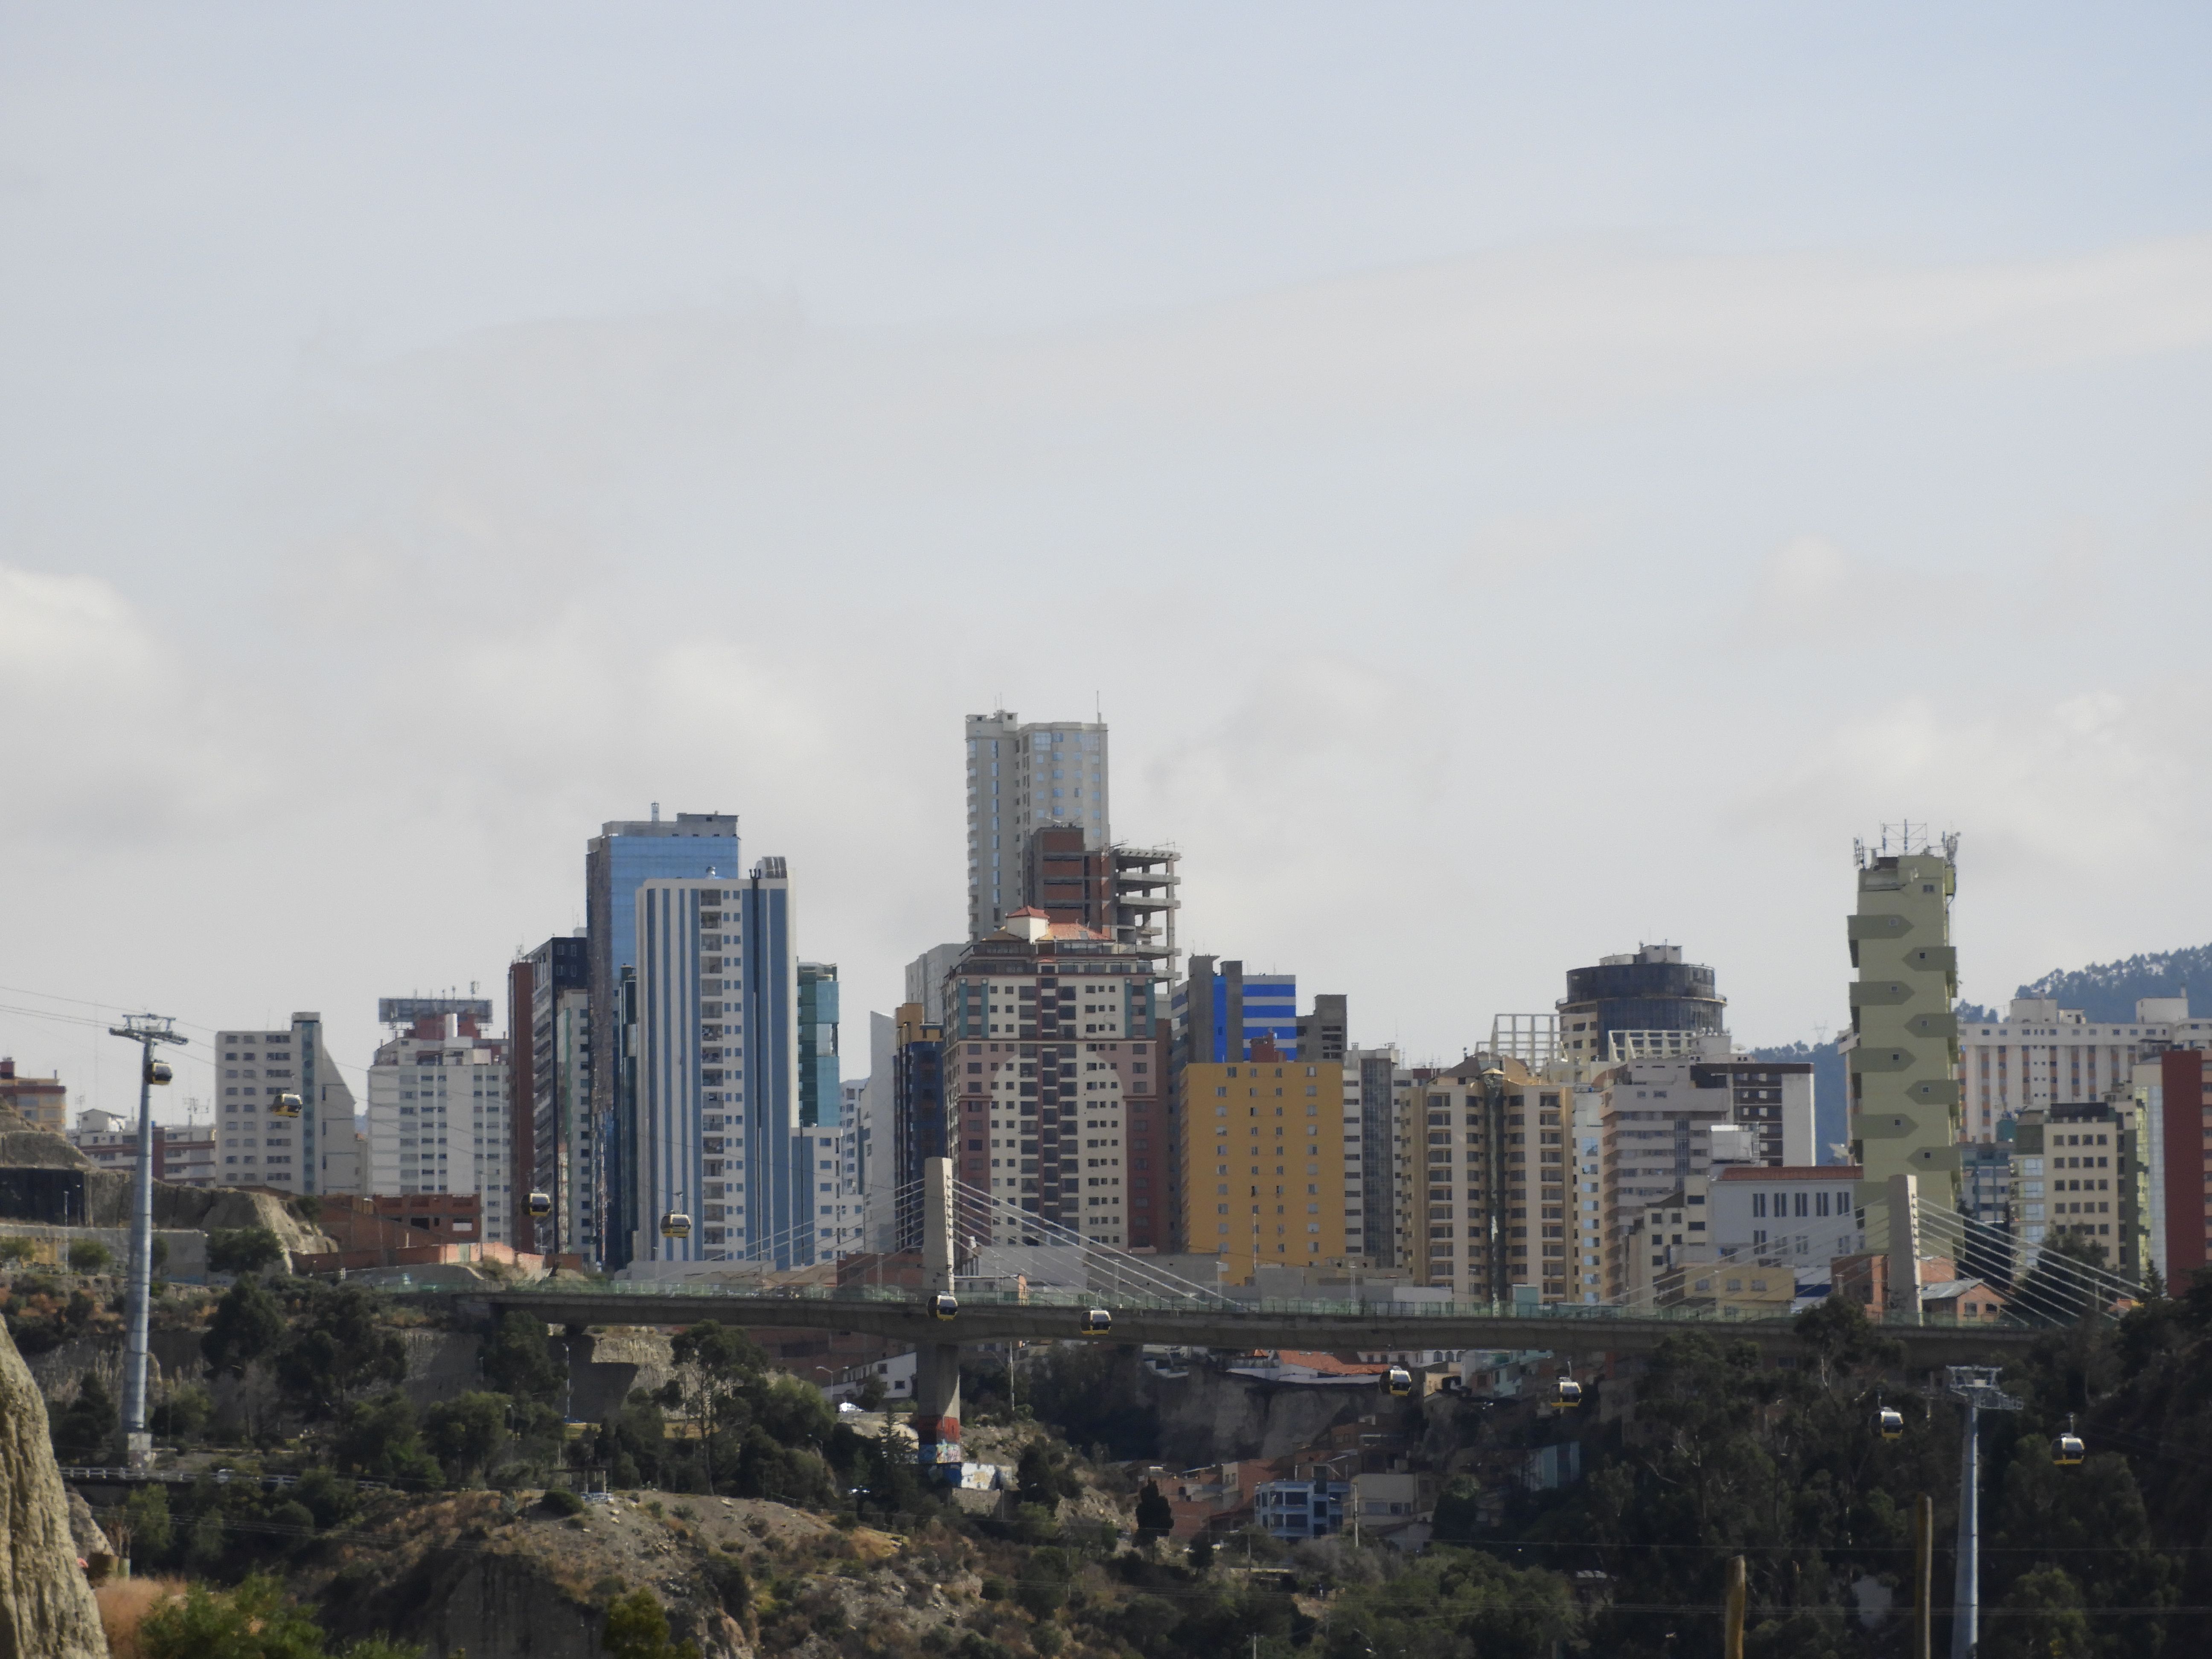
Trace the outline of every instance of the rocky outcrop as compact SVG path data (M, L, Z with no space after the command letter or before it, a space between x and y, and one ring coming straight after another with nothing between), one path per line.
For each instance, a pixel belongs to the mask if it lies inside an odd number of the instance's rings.
M106 1659L108 1650L93 1593L80 1566L65 1493L49 1443L43 1401L11 1339L0 1328L0 1659Z
M0 1167L91 1170L92 1162L62 1136L38 1128L10 1108L0 1104Z
M1353 1421L1376 1408L1373 1390L1297 1385L1237 1376L1195 1364L1185 1378L1160 1377L1130 1362L1130 1389L1157 1408L1161 1459L1174 1466L1190 1467L1224 1461L1284 1457L1307 1447L1334 1425Z
M79 1559L88 1560L95 1555L113 1556L116 1553L112 1544L98 1523L88 1503L75 1488L65 1488L70 1532Z

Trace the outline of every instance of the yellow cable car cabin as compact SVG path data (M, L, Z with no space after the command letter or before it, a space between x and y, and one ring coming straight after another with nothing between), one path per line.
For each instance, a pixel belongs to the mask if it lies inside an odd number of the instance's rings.
M2063 1467L2077 1466L2083 1462L2086 1454L2085 1443L2074 1431L2073 1419L2069 1417L2068 1430L2055 1438L2052 1448L2052 1460L2055 1464Z
M167 1085L173 1081L173 1073L172 1066L167 1062L157 1060L150 1060L146 1063L144 1070L145 1081L149 1085Z
M664 1237L678 1240L688 1238L692 1231L692 1222L688 1213L679 1211L672 1211L660 1217L659 1231Z
M1889 1441L1902 1438L1905 1425L1902 1414L1898 1409L1883 1407L1878 1413L1878 1429L1881 1437Z
M938 1321L950 1322L957 1316L958 1307L957 1298L950 1293L937 1293L929 1299L929 1310L933 1317Z
M1560 1377L1556 1383L1553 1402L1556 1407L1562 1409L1571 1409L1579 1407L1583 1397L1583 1389L1580 1384L1571 1378Z
M1406 1366L1393 1364L1387 1372L1384 1380L1384 1387L1386 1393L1394 1397L1407 1397L1413 1392L1413 1380L1410 1371Z
M528 1195L526 1202L527 1213L534 1218L545 1218L552 1213L553 1203L550 1194L542 1191L532 1191Z
M1087 1310L1083 1316L1080 1328L1084 1334L1104 1334L1111 1332L1112 1326L1112 1316L1109 1310L1094 1308Z
M270 1109L272 1115L287 1118L297 1118L302 1114L302 1097L295 1092L285 1092L276 1096Z

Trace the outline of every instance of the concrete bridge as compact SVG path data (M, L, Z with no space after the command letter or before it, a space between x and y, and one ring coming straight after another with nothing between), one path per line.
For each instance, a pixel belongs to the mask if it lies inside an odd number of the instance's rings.
M1465 1349L1541 1350L1569 1356L1647 1354L1669 1338L1700 1332L1721 1341L1751 1341L1769 1358L1803 1352L1791 1322L1577 1305L1512 1308L1297 1302L1196 1305L1100 1292L1089 1300L1056 1294L961 1291L957 1317L940 1322L929 1312L930 1291L848 1291L763 1294L714 1285L575 1286L527 1284L399 1292L415 1304L524 1310L548 1322L585 1326L722 1324L853 1332L929 1346L963 1346L1070 1340L1231 1350L1294 1349L1335 1352ZM2040 1334L2029 1328L1931 1324L1890 1328L1914 1370L1959 1364L2002 1364L2025 1352ZM1103 1307L1114 1316L1110 1334L1092 1336L1080 1330L1081 1316L1089 1306Z

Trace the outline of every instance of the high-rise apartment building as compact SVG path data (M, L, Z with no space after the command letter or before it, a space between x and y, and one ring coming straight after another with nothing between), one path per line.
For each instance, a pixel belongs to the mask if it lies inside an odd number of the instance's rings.
M392 1033L377 1049L368 1076L368 1136L372 1194L381 1197L420 1194L477 1194L484 1239L517 1244L526 1188L518 1194L512 1158L514 1110L507 1041L483 1033L493 1015L489 1000L431 998L380 998L378 1018Z
M2174 1295L2182 1294L2212 1261L2212 1046L2171 1048L2137 1066L2133 1092L2142 1104L2148 1255ZM2025 1200L2015 1192L2016 1207Z
M1635 953L1602 957L1595 966L1570 969L1565 996L1557 1006L1557 1041L1564 1059L1588 1069L1620 1060L1642 1057L1655 1045L1638 1033L1719 1033L1725 1026L1725 999L1718 995L1712 968L1684 963L1680 946L1641 944Z
M951 1116L948 1113L944 1028L941 1023L927 1019L921 1003L901 1004L893 1017L894 1036L890 1069L893 1104L893 1141L889 1186L893 1192L910 1192L921 1179L927 1161L954 1155ZM919 1244L919 1215L910 1203L901 1206L901 1249Z
M1850 992L1854 1025L1844 1035L1853 1161L1863 1168L1862 1201L1886 1201L1889 1178L1905 1172L1919 1176L1925 1198L1954 1210L1959 1203L1960 1101L1959 1027L1952 1006L1957 989L1956 951L1950 941L1949 915L1955 891L1955 836L1936 842L1908 825L1892 852L1888 836L1871 852L1862 844L1856 853L1857 908L1847 924L1849 945L1857 977Z
M798 964L799 1124L804 1127L835 1128L842 1122L843 1100L839 1080L839 986L836 964L803 962Z
M2044 1244L2060 1236L2095 1254L2112 1269L2139 1281L2154 1256L2150 1240L2150 1193L2142 1105L2124 1088L2108 1100L2033 1107L2017 1115L2010 1158L2019 1270L2025 1273ZM2174 1051L2178 1073L2200 1073L2204 1054L2193 1051ZM2200 1215L2205 1205L2201 1186L2197 1196ZM2201 1157L2202 1134L2192 1135Z
M1076 923L1123 943L1158 951L1168 964L1171 979L1179 955L1176 934L1179 901L1179 854L1169 849L1118 844L1095 846L1085 830L1071 824L1050 824L1030 831L1025 853L1022 897L1026 907L1042 909L1051 921Z
M178 1126L155 1123L152 1126L152 1173L155 1180L173 1185L210 1188L216 1184L216 1138L211 1130L195 1124ZM65 1139L98 1167L131 1172L135 1170L137 1139L136 1118L88 1109L77 1114L77 1126L66 1131Z
M969 948L967 940L933 946L907 965L904 972L905 1003L916 1006L921 1012L920 1018L930 1024L943 1024L945 981Z
M1187 1249L1219 1254L1228 1280L1253 1283L1255 1265L1347 1267L1343 1064L1339 1061L1299 1062L1262 1038L1239 1060L1186 1064L1181 1071L1182 1238Z
M1416 1067L1399 1072L1395 1080L1403 1164L1395 1197L1403 1237L1398 1262L1422 1284L1451 1288L1455 1300L1504 1300L1521 1286L1550 1302L1570 1299L1577 1275L1569 1212L1571 1176L1565 1086L1532 1073L1516 1060L1478 1053L1451 1069Z
M799 997L793 910L785 860L765 857L747 877L647 878L637 885L633 902L637 959L630 1052L635 1058L636 1186L623 1222L630 1261L673 1262L741 1259L801 1266L817 1259L810 1146L799 1132ZM688 1237L665 1237L659 1218L673 1212L693 1218Z
M1300 1058L1310 1060L1344 1060L1347 1051L1348 1001L1342 994L1319 994L1315 996L1313 1011L1297 1018L1296 1051Z
M1102 722L1023 722L1012 712L999 710L988 715L969 715L966 720L969 930L971 939L993 932L1030 902L1024 894L1030 834L1054 823L1083 830L1087 848L1109 846L1108 727Z
M50 1078L19 1076L15 1060L0 1056L0 1107L16 1112L33 1127L60 1134L68 1127L66 1088L56 1074Z
M1180 1043L1177 1057L1184 1063L1223 1063L1248 1058L1255 1042L1264 1042L1287 1054L1297 1054L1300 1030L1295 975L1247 973L1242 961L1222 961L1203 955L1192 957L1188 977L1174 988L1173 1013Z
M736 877L739 868L738 825L736 815L684 813L664 821L656 803L647 821L608 821L586 846L587 996L590 1015L592 1113L599 1133L608 1224L603 1246L606 1267L617 1268L628 1262L639 1191L638 1113L633 1089L636 1056L625 1051L626 1033L636 1017L623 976L637 967L635 894L645 880Z
M1962 1025L1960 1034L1965 1134L1969 1140L1992 1141L2004 1121L2030 1109L2099 1099L2112 1088L2130 1086L2136 1064L2172 1047L2212 1047L2212 1020L2191 1017L2187 995L2137 1000L2133 1018L2124 1022L2089 1021L2082 1011L2061 1008L2055 999L2014 998L2004 1020Z
M362 1193L366 1176L354 1120L355 1097L325 1044L320 1015L295 1012L288 1028L277 1030L224 1030L215 1035L219 1099L215 1125L222 1140L222 1184L261 1185L291 1193ZM303 1107L298 1117L279 1116L271 1109L285 1094L298 1094Z
M1165 987L1156 953L1025 908L973 944L946 982L944 1025L920 1029L938 1033L944 1145L963 1182L1103 1243L1146 1251L1166 1246L1176 1212L1171 1175L1175 1128L1168 1086L1170 1046ZM901 1183L919 1176L913 1152L927 1139L920 1092L902 1086L901 1137Z
M1693 1177L1707 1177L1713 1168L1713 1131L1735 1124L1737 1103L1732 1073L1712 1061L1657 1060L1617 1067L1602 1075L1601 1194L1607 1253L1604 1285L1608 1300L1629 1294L1632 1285L1628 1240L1636 1219L1646 1208L1661 1204Z
M518 1185L526 1173L530 1190L544 1193L551 1203L551 1214L533 1222L525 1213L517 1228L527 1248L542 1252L579 1255L595 1265L601 1258L600 1131L591 1110L592 1064L588 944L580 929L575 935L553 937L510 966L511 1092L517 1131L514 1164ZM520 1127L526 1118L530 1125L526 1139Z
M861 1249L861 1200L857 1184L856 1130L848 1124L802 1127L799 1133L793 1173L793 1232L803 1231L811 1224L815 1259L825 1260Z
M1395 1048L1366 1048L1349 1046L1334 1060L1342 1066L1344 1115L1343 1152L1345 1176L1346 1252L1370 1267L1388 1268L1396 1265L1392 1150L1393 1081L1400 1060Z

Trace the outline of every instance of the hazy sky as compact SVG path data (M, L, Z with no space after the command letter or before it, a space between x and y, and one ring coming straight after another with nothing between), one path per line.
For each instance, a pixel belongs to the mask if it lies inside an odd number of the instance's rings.
M514 951L580 923L585 838L647 807L740 811L747 854L790 859L805 954L842 964L851 1021L898 1000L900 964L963 923L962 715L993 708L1113 722L1116 833L1183 849L1183 943L1350 994L1356 1037L1455 1059L1501 1012L1548 1008L1569 966L1662 938L1716 965L1741 1039L1778 1042L1844 1024L1851 839L1906 816L1960 830L1963 989L1986 1001L2049 968L2212 939L2212 121L2203 90L2212 18L2202 7L490 6L0 8L0 1005L81 1016L147 1005L204 1028L320 1009L348 1065L368 1060L376 996L499 981ZM130 1054L92 1026L0 1012L0 1051L123 1105Z

